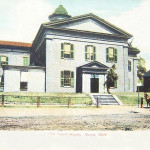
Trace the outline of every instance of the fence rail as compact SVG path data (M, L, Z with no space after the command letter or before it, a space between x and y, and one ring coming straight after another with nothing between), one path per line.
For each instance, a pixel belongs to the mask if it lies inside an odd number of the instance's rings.
M31 106L36 106L38 108L42 106L62 106L70 108L73 107L80 107L95 106L92 104L94 104L90 97L86 96L80 96L82 97L77 96L73 97L73 96L66 97L68 96L45 96L47 95L41 96L36 96L16 95L0 95L1 103L1 107L14 106L20 106L24 105ZM99 108L99 103L97 103L96 107Z

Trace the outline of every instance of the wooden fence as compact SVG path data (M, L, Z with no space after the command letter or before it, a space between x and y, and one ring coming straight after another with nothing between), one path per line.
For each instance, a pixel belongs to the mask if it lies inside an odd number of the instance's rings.
M12 106L17 106L18 104L21 105L25 104L29 104L33 106L34 104L38 109L41 106L47 105L48 106L64 106L70 108L75 106L78 107L85 106L83 107L88 106L93 106L99 108L100 108L99 99L97 99L96 104L97 105L92 105L94 104L90 97L65 97L59 96L61 97L45 96L27 96L11 95L1 95L1 107L6 107L12 104L14 105ZM33 99L34 97L34 102L27 102L20 100L16 102L15 100L13 101L14 98L20 99L23 98L24 96L24 99ZM55 103L55 104L50 101L55 101L52 99L61 99L58 101L62 101L60 100L65 99L65 101L63 101L60 103ZM49 101L48 99L48 102L41 102L41 98L42 100L43 101L43 98L50 99ZM81 103L80 104L80 100L76 103L76 99L77 99L81 99ZM82 100L84 100L83 104L82 101ZM9 101L8 99L9 96Z

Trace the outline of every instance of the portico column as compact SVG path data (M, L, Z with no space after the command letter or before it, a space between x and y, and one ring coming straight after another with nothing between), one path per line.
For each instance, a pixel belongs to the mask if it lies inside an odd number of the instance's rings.
M105 92L105 84L106 78L106 74L104 74L104 94Z

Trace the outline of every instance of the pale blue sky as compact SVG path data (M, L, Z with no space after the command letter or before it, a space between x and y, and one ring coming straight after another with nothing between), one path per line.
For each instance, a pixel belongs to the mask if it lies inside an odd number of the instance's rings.
M142 1L142 0L43 0L51 5L53 10L57 8L61 1L61 2L67 10L69 14L73 16L90 13L96 13L96 15L98 15L103 18L106 19L109 17L115 16L119 16L120 14L121 13L132 9L140 5ZM0 0L0 30L2 30L8 26L9 26L10 22L15 24L15 22L13 22L15 17L13 12L16 6L26 0L7 0ZM30 4L33 5L34 5L34 3ZM2 5L1 2L1 1L2 1Z
M106 12L102 14L103 19L104 18L106 18L110 16L116 16L120 14L121 12L129 10L134 8L141 4L142 0L61 0L62 2L62 3L71 15L77 15L89 13L93 10L101 11L105 11ZM55 9L60 3L60 0L46 0L47 2L52 4Z
M149 45L150 29L149 31L150 23L150 0L61 0L64 6L70 15L76 16L89 13L93 13L115 25L130 33L134 36L133 46L138 47L141 51L140 55L146 59L147 63L147 68L150 68L150 60ZM41 24L49 21L48 16L53 13L60 3L60 0L0 0L0 40L14 41L27 42L31 43L34 39L36 35Z

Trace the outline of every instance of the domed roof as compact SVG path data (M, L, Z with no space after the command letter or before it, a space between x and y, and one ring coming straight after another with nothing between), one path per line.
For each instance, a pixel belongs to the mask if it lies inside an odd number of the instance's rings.
M58 15L59 14L63 15L61 14L66 15L68 15L68 13L64 7L62 6L64 5L59 5L58 9L57 7L54 13L53 14L53 15L56 14Z
M52 15L49 16L49 20L52 21L63 19L69 18L72 16L68 15L68 14L67 10L62 6L64 5L59 5L58 9L57 7L55 11Z

